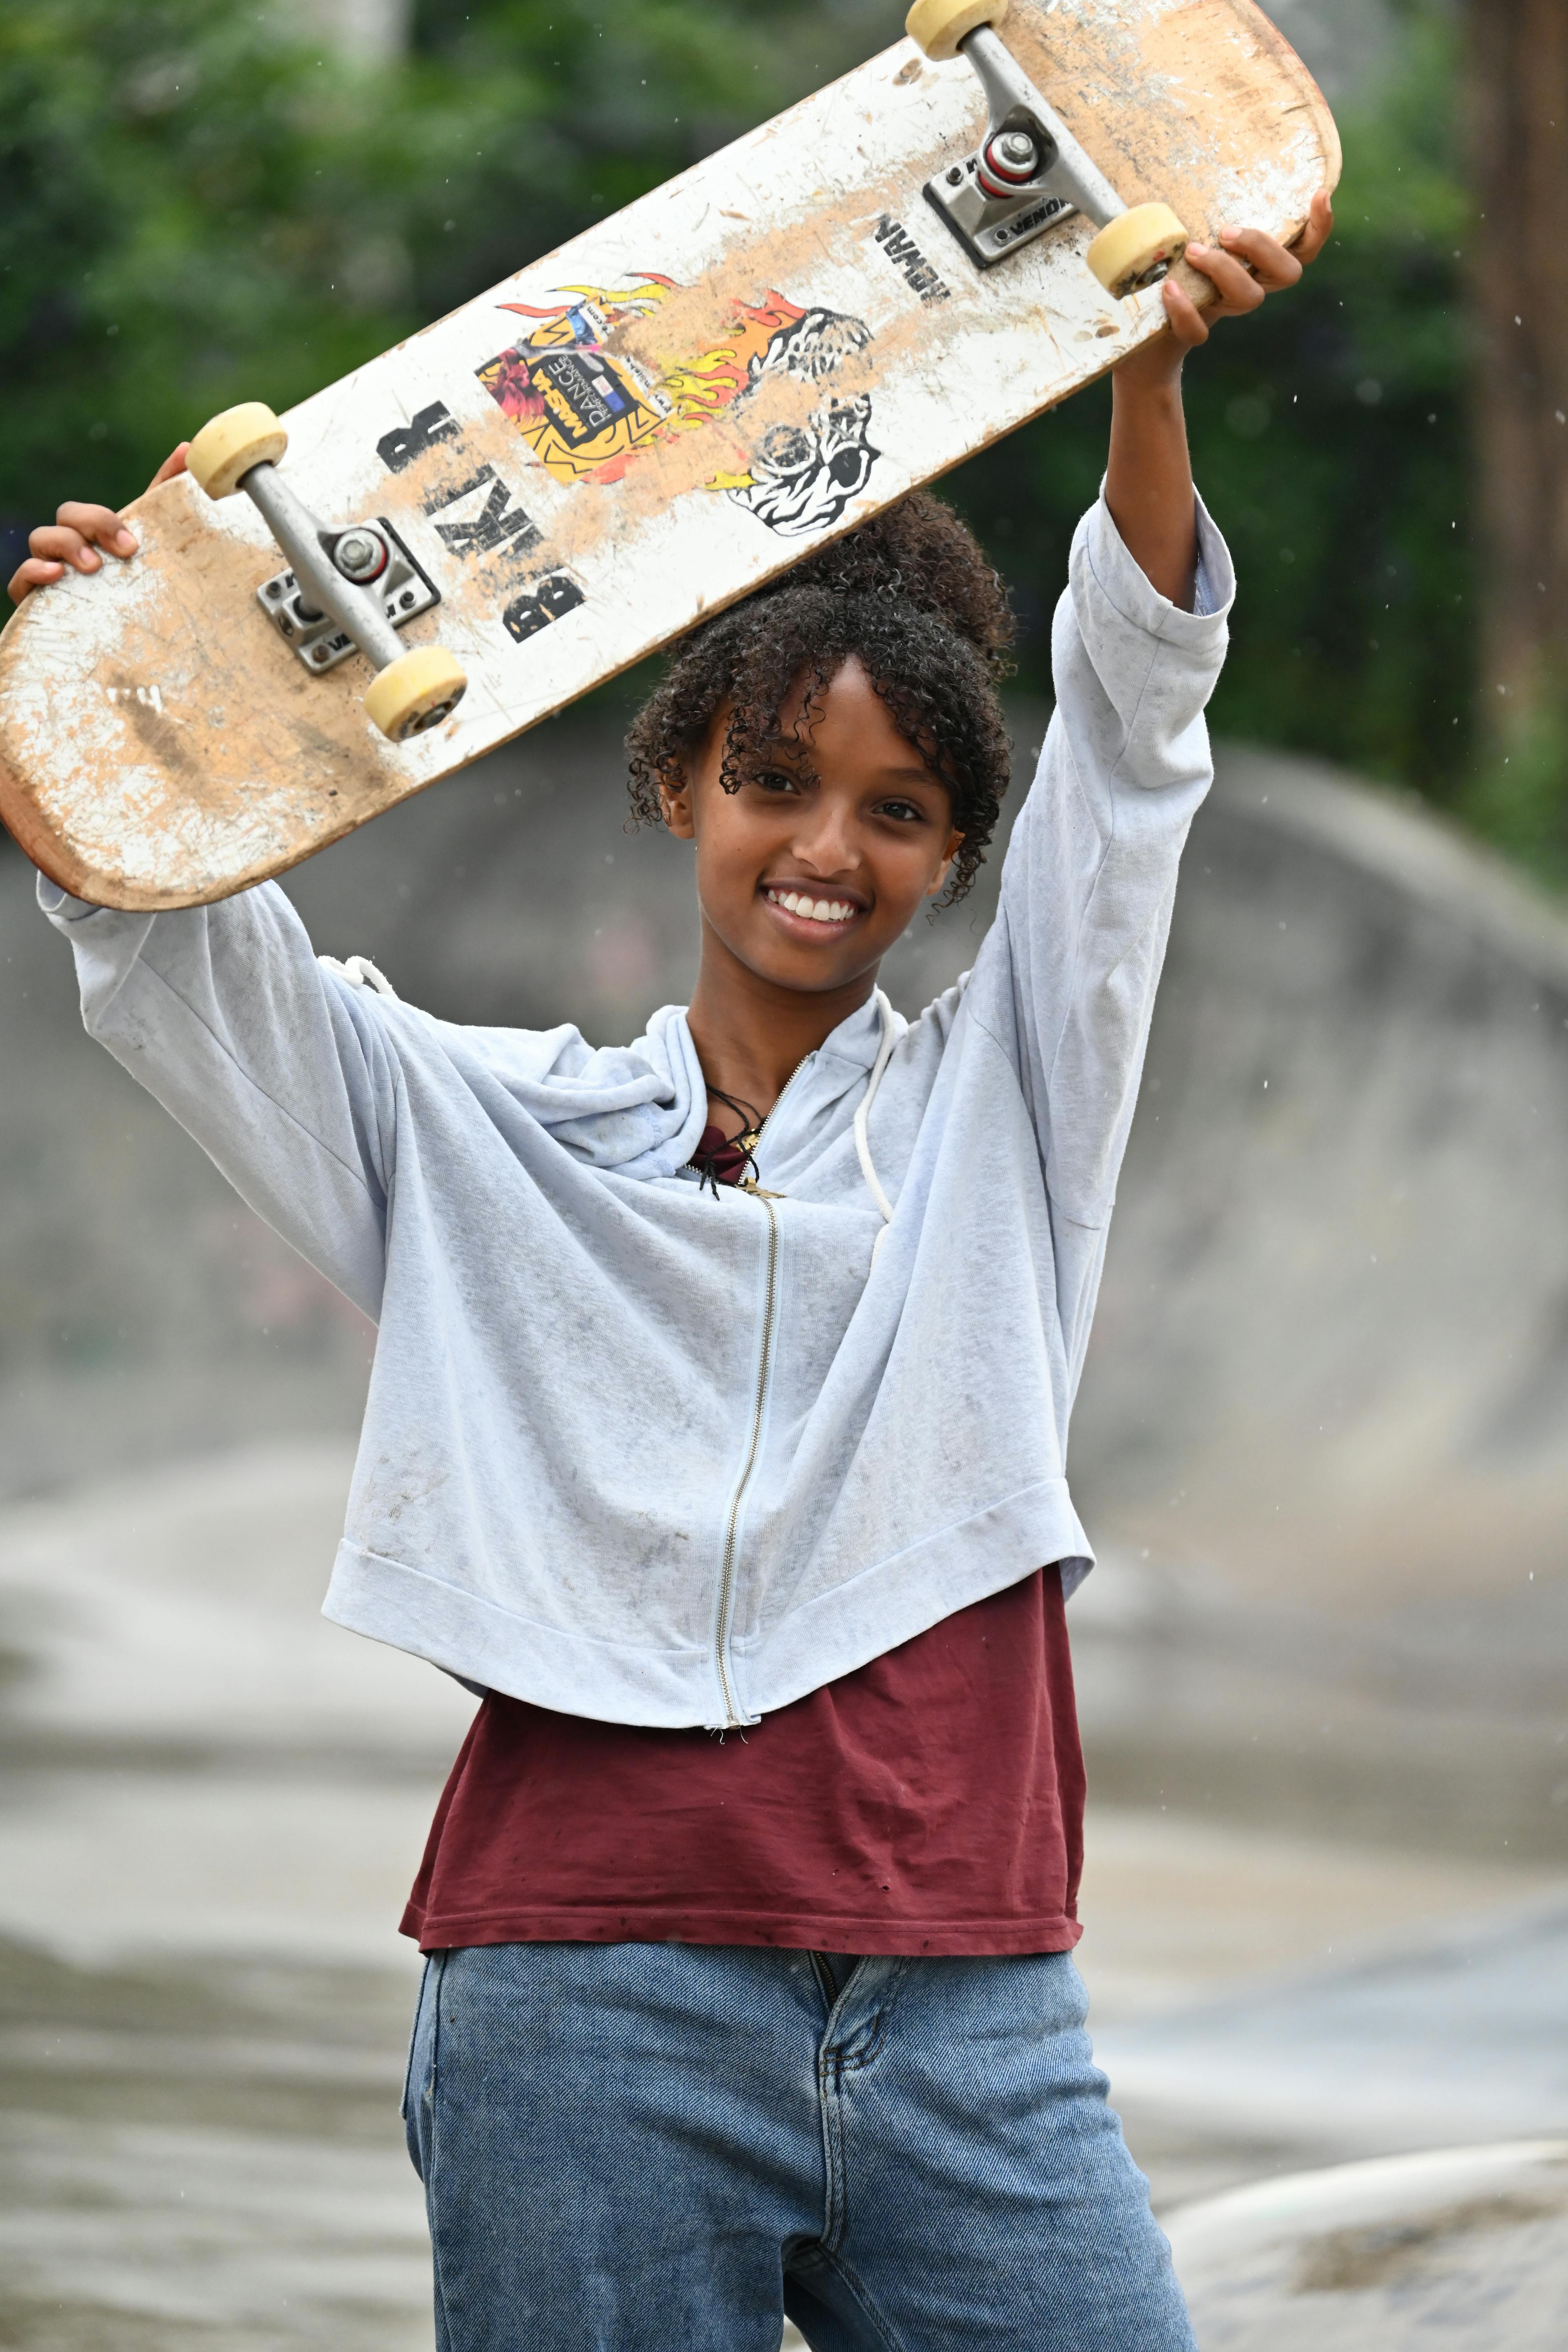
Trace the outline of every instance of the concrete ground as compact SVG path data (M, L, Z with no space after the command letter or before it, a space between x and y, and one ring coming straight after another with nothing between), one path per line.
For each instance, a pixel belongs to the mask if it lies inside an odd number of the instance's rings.
M1568 2141L1558 2138L1449 2149L1355 2163L1260 2183L1186 2209L1169 2221L1173 2250L1205 2352L1438 2352L1473 2347L1490 2352L1561 2352L1568 2298Z
M416 1958L394 1932L436 1795L472 1703L435 1671L329 1626L315 1614L346 1492L350 1453L335 1440L246 1448L0 1512L0 1641L10 1664L0 1796L0 2337L21 2352L277 2352L329 2341L338 2352L415 2352L432 2341L421 2203L396 2116ZM1164 2210L1235 2182L1441 2141L1567 2126L1568 1876L1536 1864L1361 1847L1149 1806L1095 1809L1082 1907L1094 2028L1135 2148Z
M395 2113L417 1958L394 1932L436 1795L473 1703L436 1671L328 1627L316 1612L346 1489L350 1456L341 1442L253 1449L8 1512L0 1522L0 1629L11 1668L0 1799L0 2343L56 2352L246 2351L330 2342L343 2352L430 2346L429 2273L420 2199Z

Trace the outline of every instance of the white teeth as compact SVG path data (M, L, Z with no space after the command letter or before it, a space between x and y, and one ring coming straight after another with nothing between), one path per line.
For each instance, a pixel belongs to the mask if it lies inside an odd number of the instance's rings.
M774 903L804 919L825 923L848 920L857 910L851 903L811 898L790 889L781 893L770 890L768 894Z

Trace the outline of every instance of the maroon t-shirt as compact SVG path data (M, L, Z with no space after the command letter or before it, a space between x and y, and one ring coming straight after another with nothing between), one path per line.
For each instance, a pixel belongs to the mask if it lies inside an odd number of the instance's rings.
M736 1733L630 1727L561 1714L493 1693L485 1697L444 1790L402 1926L426 1949L517 1941L686 1941L881 1954L998 1954L1067 1949L1076 1944L1084 1785L1059 1572L1049 1566Z
M1084 1790L1059 1577L1053 1568L960 1612L869 1664L768 1715L743 1733L627 1727L560 1714L492 1693L483 1702L444 1790L402 1927L426 1949L516 1941L682 1941L878 1953L979 1954L1065 1949L1075 1944Z

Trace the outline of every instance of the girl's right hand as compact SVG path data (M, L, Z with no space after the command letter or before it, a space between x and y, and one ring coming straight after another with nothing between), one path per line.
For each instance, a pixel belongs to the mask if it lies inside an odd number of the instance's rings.
M29 554L7 583L11 601L19 605L31 591L59 580L68 567L89 574L102 567L100 548L124 561L136 551L138 541L115 511L101 506L68 502L58 509L54 525L37 527L29 534ZM188 443L182 443L163 464L148 488L153 488L184 470Z

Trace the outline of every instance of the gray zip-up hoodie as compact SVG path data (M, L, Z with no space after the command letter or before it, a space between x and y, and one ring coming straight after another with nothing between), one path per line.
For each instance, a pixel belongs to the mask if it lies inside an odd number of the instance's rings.
M1047 1562L1061 1561L1069 1590L1091 1559L1064 1476L1067 1437L1169 923L1180 846L1212 774L1203 712L1222 663L1232 582L1225 545L1204 515L1199 612L1181 612L1152 589L1099 503L1078 530L1052 641L1058 705L1004 866L1000 911L970 974L909 1024L879 997L841 1024L795 1076L768 1120L756 1158L766 1194L702 1189L685 1169L707 1120L705 1087L682 1010L666 1007L631 1047L591 1050L576 1030L477 1029L443 1023L318 961L284 893L267 884L214 907L151 916L91 909L41 883L41 901L76 951L86 1026L198 1139L249 1203L380 1325L363 1437L325 1613L486 1686L584 1717L671 1727L750 1723Z

